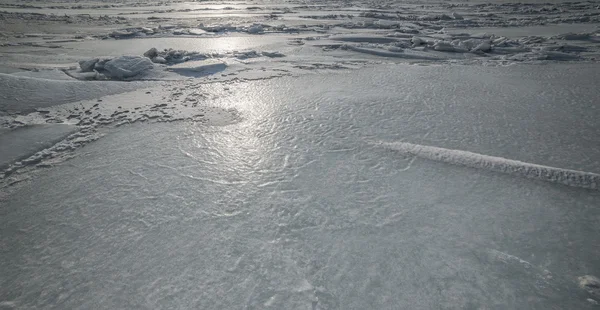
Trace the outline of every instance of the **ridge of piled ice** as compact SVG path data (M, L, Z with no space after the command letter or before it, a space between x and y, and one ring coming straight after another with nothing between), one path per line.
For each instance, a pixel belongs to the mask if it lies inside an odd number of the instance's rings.
M379 142L379 145L408 156L414 156L425 159L456 165L521 176L533 179L563 184L569 186L593 189L598 189L600 184L600 174L559 168L541 165L503 158L459 150L401 142Z
M104 74L110 78L119 79L124 79L133 77L138 76L142 74L146 71L153 68L153 64L149 59L145 57L133 56L123 56L112 59L105 63L104 68Z

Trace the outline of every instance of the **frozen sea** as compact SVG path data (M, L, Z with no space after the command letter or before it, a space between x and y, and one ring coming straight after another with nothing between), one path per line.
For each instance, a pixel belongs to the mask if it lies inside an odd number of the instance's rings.
M42 2L27 6L18 2L0 5L6 24L0 46L0 126L0 263L0 309L597 309L600 298L600 97L599 30L600 2L488 3L229 2L160 3L84 2L77 7L67 2ZM73 13L70 24L62 14L77 9L87 16ZM156 46L156 54L141 55Z

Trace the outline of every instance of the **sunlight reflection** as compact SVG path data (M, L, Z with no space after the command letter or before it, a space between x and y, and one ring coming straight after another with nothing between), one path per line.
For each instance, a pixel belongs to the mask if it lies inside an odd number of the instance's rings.
M220 107L228 109L235 109L239 111L243 118L242 122L233 125L213 127L197 126L190 126L188 134L193 136L191 141L193 145L183 145L179 147L184 153L206 168L199 171L216 182L222 182L242 184L258 184L262 178L281 170L283 158L282 156L275 156L276 144L273 138L277 126L273 103L269 101L267 96L254 88L242 85L235 85L240 88L235 95L230 96L220 102Z

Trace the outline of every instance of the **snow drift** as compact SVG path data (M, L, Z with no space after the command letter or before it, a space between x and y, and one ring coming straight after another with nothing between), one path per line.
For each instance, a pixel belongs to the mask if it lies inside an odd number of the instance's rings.
M570 186L592 189L598 189L600 182L600 174L559 168L529 163L464 151L400 142L379 142L382 146L399 152L405 155L412 156L440 162L503 173L523 176L528 178L551 182L558 183Z

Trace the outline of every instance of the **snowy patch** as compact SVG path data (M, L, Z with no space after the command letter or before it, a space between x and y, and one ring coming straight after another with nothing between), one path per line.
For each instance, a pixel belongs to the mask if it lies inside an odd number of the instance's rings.
M402 142L382 142L379 144L407 156L414 156L430 160L456 165L521 176L533 179L562 184L577 187L592 189L600 189L600 174L552 167L534 164L492 156L479 154L465 151L448 149Z
M589 275L585 275L585 276L578 277L579 284L580 288L584 289L585 290L589 293L597 298L600 298L600 279L594 276Z

